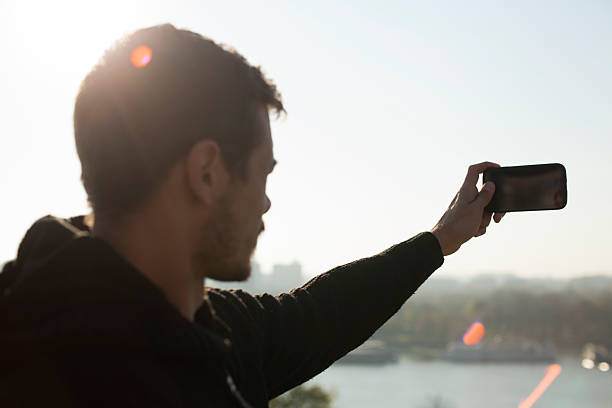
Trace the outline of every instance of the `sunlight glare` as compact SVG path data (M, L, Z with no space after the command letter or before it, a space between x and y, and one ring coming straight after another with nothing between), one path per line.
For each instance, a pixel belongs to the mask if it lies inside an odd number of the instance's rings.
M582 367L586 369L590 369L594 368L595 365L593 360L589 359L583 359L581 363Z

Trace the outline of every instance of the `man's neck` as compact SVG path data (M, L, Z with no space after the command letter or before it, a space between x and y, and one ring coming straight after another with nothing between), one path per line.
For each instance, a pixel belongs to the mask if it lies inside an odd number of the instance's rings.
M201 305L204 293L203 280L194 273L188 243L178 226L166 217L149 217L143 214L123 218L120 222L95 219L92 231L93 236L103 239L129 263L146 276L163 291L168 299L186 319L193 321L196 310Z

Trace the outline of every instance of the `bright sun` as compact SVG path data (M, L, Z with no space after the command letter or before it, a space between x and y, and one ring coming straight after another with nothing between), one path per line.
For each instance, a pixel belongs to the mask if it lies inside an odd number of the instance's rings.
M36 47L36 54L41 53L47 56L46 64L59 63L70 71L70 67L80 72L87 72L113 42L129 31L157 23L145 3L110 0L103 3L75 0L63 1L23 3L13 6L12 13L12 31L18 35L23 44Z

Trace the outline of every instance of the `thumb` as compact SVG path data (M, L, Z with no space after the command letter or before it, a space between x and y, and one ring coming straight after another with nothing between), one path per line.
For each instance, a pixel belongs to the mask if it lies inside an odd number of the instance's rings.
M483 186L480 192L474 201L483 208L487 206L493 197L495 190L495 184L492 182L486 182Z

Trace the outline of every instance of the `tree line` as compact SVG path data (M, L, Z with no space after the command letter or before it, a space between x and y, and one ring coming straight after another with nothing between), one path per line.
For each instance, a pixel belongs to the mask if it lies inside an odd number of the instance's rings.
M421 348L443 348L450 342L459 341L470 324L478 319L485 325L487 339L497 335L504 339L524 338L544 342L551 342L561 350L576 351L589 342L612 346L612 287L587 290L568 287L563 290L545 291L513 287L502 287L489 291L426 291L422 294L418 293L406 302L399 312L377 331L373 337L384 341L395 348L404 351Z

